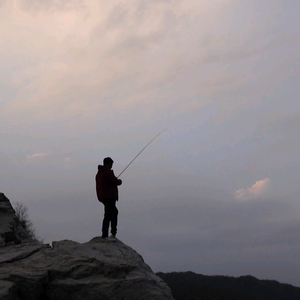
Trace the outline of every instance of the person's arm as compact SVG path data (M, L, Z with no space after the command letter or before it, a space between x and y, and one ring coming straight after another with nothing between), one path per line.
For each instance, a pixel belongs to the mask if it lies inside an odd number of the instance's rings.
M108 175L107 178L108 182L110 182L110 183L118 186L122 184L122 180L117 178L114 174L115 173L111 170Z

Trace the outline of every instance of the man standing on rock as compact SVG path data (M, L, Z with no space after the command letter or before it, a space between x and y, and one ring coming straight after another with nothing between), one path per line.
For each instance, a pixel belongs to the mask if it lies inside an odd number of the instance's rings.
M117 230L118 210L116 206L116 201L118 201L118 186L122 184L122 180L118 179L114 174L112 169L113 161L110 157L106 157L103 161L103 166L98 164L98 172L95 179L96 181L96 189L98 200L104 204L104 217L102 227L102 239L108 239L109 224L111 227L111 237L114 238L116 237Z

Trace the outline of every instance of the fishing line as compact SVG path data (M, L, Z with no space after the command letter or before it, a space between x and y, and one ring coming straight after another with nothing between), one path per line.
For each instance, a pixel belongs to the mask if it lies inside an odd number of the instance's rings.
M132 160L126 167L118 176L117 178L119 178L123 173L131 164L144 150L148 147L151 143L152 142L160 135L169 128L166 128L158 134L143 148Z

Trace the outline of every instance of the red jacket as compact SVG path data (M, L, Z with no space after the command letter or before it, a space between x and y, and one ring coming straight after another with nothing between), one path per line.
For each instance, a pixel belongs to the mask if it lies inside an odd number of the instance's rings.
M118 188L117 186L122 184L122 181L115 176L113 170L111 170L105 167L106 166L99 165L98 168L98 172L95 179L96 181L96 190L98 199L101 203L103 200L107 200L109 199L114 200L118 200Z

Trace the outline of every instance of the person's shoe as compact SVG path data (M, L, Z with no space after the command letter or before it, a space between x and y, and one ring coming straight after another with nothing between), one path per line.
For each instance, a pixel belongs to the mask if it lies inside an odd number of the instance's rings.
M111 233L110 238L114 238L115 240L116 237L117 236L112 234Z
M107 237L102 237L102 240L103 242L108 241L116 241L116 240L115 236L114 238L112 234L110 237L106 236Z

